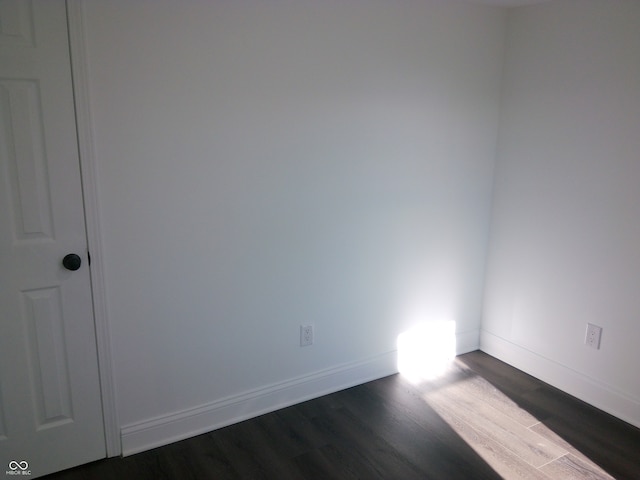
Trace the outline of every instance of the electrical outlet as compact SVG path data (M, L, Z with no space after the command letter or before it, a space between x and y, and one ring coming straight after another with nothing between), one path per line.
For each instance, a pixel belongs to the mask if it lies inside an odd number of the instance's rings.
M301 325L300 328L300 346L308 346L313 344L313 326L309 325L305 326Z
M592 324L588 323L586 332L585 343L588 346L595 349L600 349L600 343L602 331L602 327Z

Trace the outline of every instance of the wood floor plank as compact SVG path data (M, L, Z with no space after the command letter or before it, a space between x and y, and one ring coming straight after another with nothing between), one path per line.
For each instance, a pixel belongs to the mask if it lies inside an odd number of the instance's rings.
M461 388L456 384L426 395L427 401L440 413L449 412L495 442L505 446L521 458L536 468L564 455L567 451L508 417L499 410L474 397L465 397L461 392Z
M371 428L395 450L422 472L421 478L440 478L437 476L433 477L433 471L445 478L473 478L477 480L498 478L493 470L478 456L474 452L446 422L421 399L420 420L431 419L427 422L417 420L402 412L397 412L395 408L385 408L381 398L374 395L366 395L367 389L356 389L352 398L353 403L345 402L346 406L368 419ZM387 414L380 415L381 410Z
M422 397L423 384L417 389L409 384L399 376L393 376L381 381L372 382L362 387L375 395L387 411L393 412L401 425L396 428L384 426L386 436L396 435L391 441L397 441L408 455L417 456L428 465L425 469L430 470L441 471L444 478L500 478L495 472L453 429ZM370 418L374 415L365 411ZM406 431L412 433L405 437Z
M482 352L473 352L457 358L464 364L499 388L504 393L541 421L548 427L616 479L638 480L640 469L640 429L611 416L549 385L537 380L502 362ZM516 377L526 376L524 380L510 381L509 375ZM512 387L523 385L522 389Z
M537 409L544 409L548 413L543 423L557 434L616 478L627 478L635 480L640 479L638 462L640 449L640 430L613 417L565 393L550 387L522 396L525 408L530 408L531 404L535 404Z
M459 394L467 397L476 399L490 405L527 428L539 423L539 419L520 407L516 402L511 399L485 379L477 375L473 375L464 381L455 383L460 390Z
M545 385L543 382L505 363L500 361L481 351L477 351L457 357L457 361L461 362L473 371L479 374L485 379L511 398L518 398L522 395L537 390Z
M373 469L365 462L361 462L353 455L331 444L306 453L295 458L294 460L302 473L301 479L317 479L328 478L339 480L354 480L358 479L387 480L381 475Z
M483 480L512 479L556 480L570 478L633 480L640 478L640 430L595 409L481 352L474 352L457 358L454 366L439 379L415 384L395 375L316 399L173 444L124 458L106 459L45 477L49 480L199 480L207 477L218 480L357 479ZM530 425L534 418L543 422Z
M614 478L609 475L599 466L570 443L557 434L543 423L539 423L529 428L532 430L548 439L558 445L567 450L569 454L578 459L582 464L589 465L590 470L597 472L601 477L610 479Z
M539 469L553 479L572 480L613 480L611 476L599 469L594 469L593 463L589 462L585 462L572 454L568 454L551 462Z
M272 441L272 437L262 426L263 419L258 418L253 422L243 422L227 428L219 435L213 435L214 443L233 471L240 478L272 478L276 477L284 480L289 479L294 480L300 478L301 473L290 460L289 456L283 453L278 444ZM214 458L219 458L219 454Z
M467 422L456 415L451 410L443 409L439 412L447 422L453 426L458 435L462 438L477 452L481 455L484 459L503 479L516 480L524 479L529 480L552 480L552 479L524 460L504 445L496 441L489 435L477 430Z

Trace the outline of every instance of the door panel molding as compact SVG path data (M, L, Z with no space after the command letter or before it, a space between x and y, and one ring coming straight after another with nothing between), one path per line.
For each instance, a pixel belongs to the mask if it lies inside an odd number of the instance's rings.
M6 118L0 118L0 136L4 141L4 157L8 159L9 175L10 180L6 186L7 190L11 192L14 228L21 241L37 238L52 238L53 229L50 192L48 188L47 162L44 144L43 123L39 85L36 80L0 79L0 103Z
M86 220L87 239L91 258L90 274L91 278L96 336L102 398L107 455L111 457L120 455L122 451L120 429L116 405L113 360L111 346L102 255L102 241L99 219L99 203L97 193L96 162L92 118L90 110L88 76L88 66L85 40L86 36L82 0L67 0L67 14L74 97L83 194Z
M0 4L0 45L23 46L33 46L35 43L34 38L33 13L32 2L29 0L16 3L10 3L8 2Z
M25 316L28 320L29 330L27 337L28 341L27 350L30 355L30 374L33 386L34 397L37 429L47 428L51 424L58 424L73 421L73 413L71 399L71 387L69 380L67 348L65 342L61 292L58 286L47 288L41 288L22 292Z

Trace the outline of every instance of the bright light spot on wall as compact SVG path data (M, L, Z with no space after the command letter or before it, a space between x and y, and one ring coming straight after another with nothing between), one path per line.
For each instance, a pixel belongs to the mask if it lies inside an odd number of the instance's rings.
M397 340L398 354L398 369L400 373L412 382L434 379L445 372L454 358L456 352L455 321L438 321L436 322L423 323L399 335Z

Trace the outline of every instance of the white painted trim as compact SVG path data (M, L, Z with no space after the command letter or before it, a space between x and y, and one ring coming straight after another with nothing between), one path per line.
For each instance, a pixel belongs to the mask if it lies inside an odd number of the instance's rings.
M124 456L137 453L207 432L311 399L393 374L397 372L397 351L393 351L364 360L342 365L221 399L211 403L161 416L122 427L122 441Z
M605 383L590 377L561 364L486 331L481 331L480 344L480 349L488 354L505 362L608 413L633 425L640 428L640 400L620 391Z
M121 455L119 427L115 396L115 389L109 327L107 312L103 266L95 160L94 137L90 108L85 37L85 31L82 0L67 0L67 13L77 129L88 245L91 257L91 278L95 327L99 366L106 449L107 457Z

